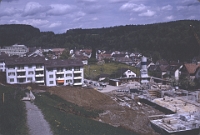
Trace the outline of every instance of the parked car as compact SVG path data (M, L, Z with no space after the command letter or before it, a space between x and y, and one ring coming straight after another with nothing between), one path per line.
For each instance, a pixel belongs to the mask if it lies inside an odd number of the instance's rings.
M100 86L105 87L108 85L105 83L100 83Z

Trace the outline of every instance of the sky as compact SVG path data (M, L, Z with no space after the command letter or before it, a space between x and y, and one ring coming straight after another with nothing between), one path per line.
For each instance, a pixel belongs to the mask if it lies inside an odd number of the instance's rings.
M193 20L200 20L200 0L50 0L1 0L0 7L0 24L28 24L40 29L40 31L52 31L55 33L63 33L70 29L81 28L97 28L118 26L125 25L131 25L148 24L188 19Z

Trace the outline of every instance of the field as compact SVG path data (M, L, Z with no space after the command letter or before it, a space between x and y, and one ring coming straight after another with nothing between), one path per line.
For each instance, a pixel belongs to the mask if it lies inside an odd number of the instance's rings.
M139 74L139 69L135 68L136 67L129 66L125 64L114 62L110 62L112 63L107 63L100 65L97 64L93 65L88 65L84 67L85 78L90 78L95 79L98 75L103 74L107 74L112 76L110 77L118 78L116 77L120 77L120 73L117 71L122 68L127 68L131 70L137 74L138 76Z
M20 100L24 94L24 92L20 91L21 90L16 88L4 86L0 86L0 134L7 135L23 135L28 134L28 129L26 125L26 115L25 104Z
M99 113L101 113L101 110L92 109L87 109L83 107L81 107L62 99L55 95L54 94L52 95L48 93L41 93L43 94L37 96L36 99L35 103L42 111L45 117L45 118L49 123L50 124L54 134L59 135L64 135L68 134L73 135L136 135L136 134L128 130L126 130L122 128L117 128L112 126L105 123L102 123L95 120L98 116Z

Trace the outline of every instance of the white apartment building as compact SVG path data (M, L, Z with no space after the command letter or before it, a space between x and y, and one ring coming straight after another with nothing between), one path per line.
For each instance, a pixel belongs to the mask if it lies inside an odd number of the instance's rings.
M15 58L11 60L6 61L6 80L8 84L19 84L34 83L42 85L45 85L44 67L44 58L40 57L23 57L21 58Z
M82 85L83 83L84 77L84 73L83 64L81 61L71 60L48 60L50 61L46 61L45 65L46 69L45 71L46 77L46 85L49 86L66 85Z
M83 85L84 75L83 65L81 61L67 60L49 60L45 61L43 57L21 57L23 58L18 58L14 59L11 61L6 61L6 73L7 83L10 84L18 84L35 83L41 85L51 86L64 85Z
M18 45L16 44L11 46L7 46L5 47L0 49L0 52L3 52L9 55L10 56L15 55L22 56L26 53L30 51L29 50L25 45Z
M2 59L0 59L0 72L5 72L5 61Z

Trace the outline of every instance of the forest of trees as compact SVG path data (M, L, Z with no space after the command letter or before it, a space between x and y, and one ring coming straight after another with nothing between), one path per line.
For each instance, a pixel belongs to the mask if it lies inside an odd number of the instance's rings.
M107 28L87 29L81 29L81 28L69 30L62 34L56 34L52 32L42 32L37 28L27 25L0 25L0 47L16 44L23 44L29 47L36 47L49 48L62 47L72 49L92 48L108 50L133 51L131 52L138 51L142 53L147 56L150 56L154 59L158 59L163 58L169 60L173 60L188 61L199 54L200 54L200 45L194 35L195 33L200 36L200 21L194 20L183 20L171 22L151 24L145 25L133 25L119 26Z

